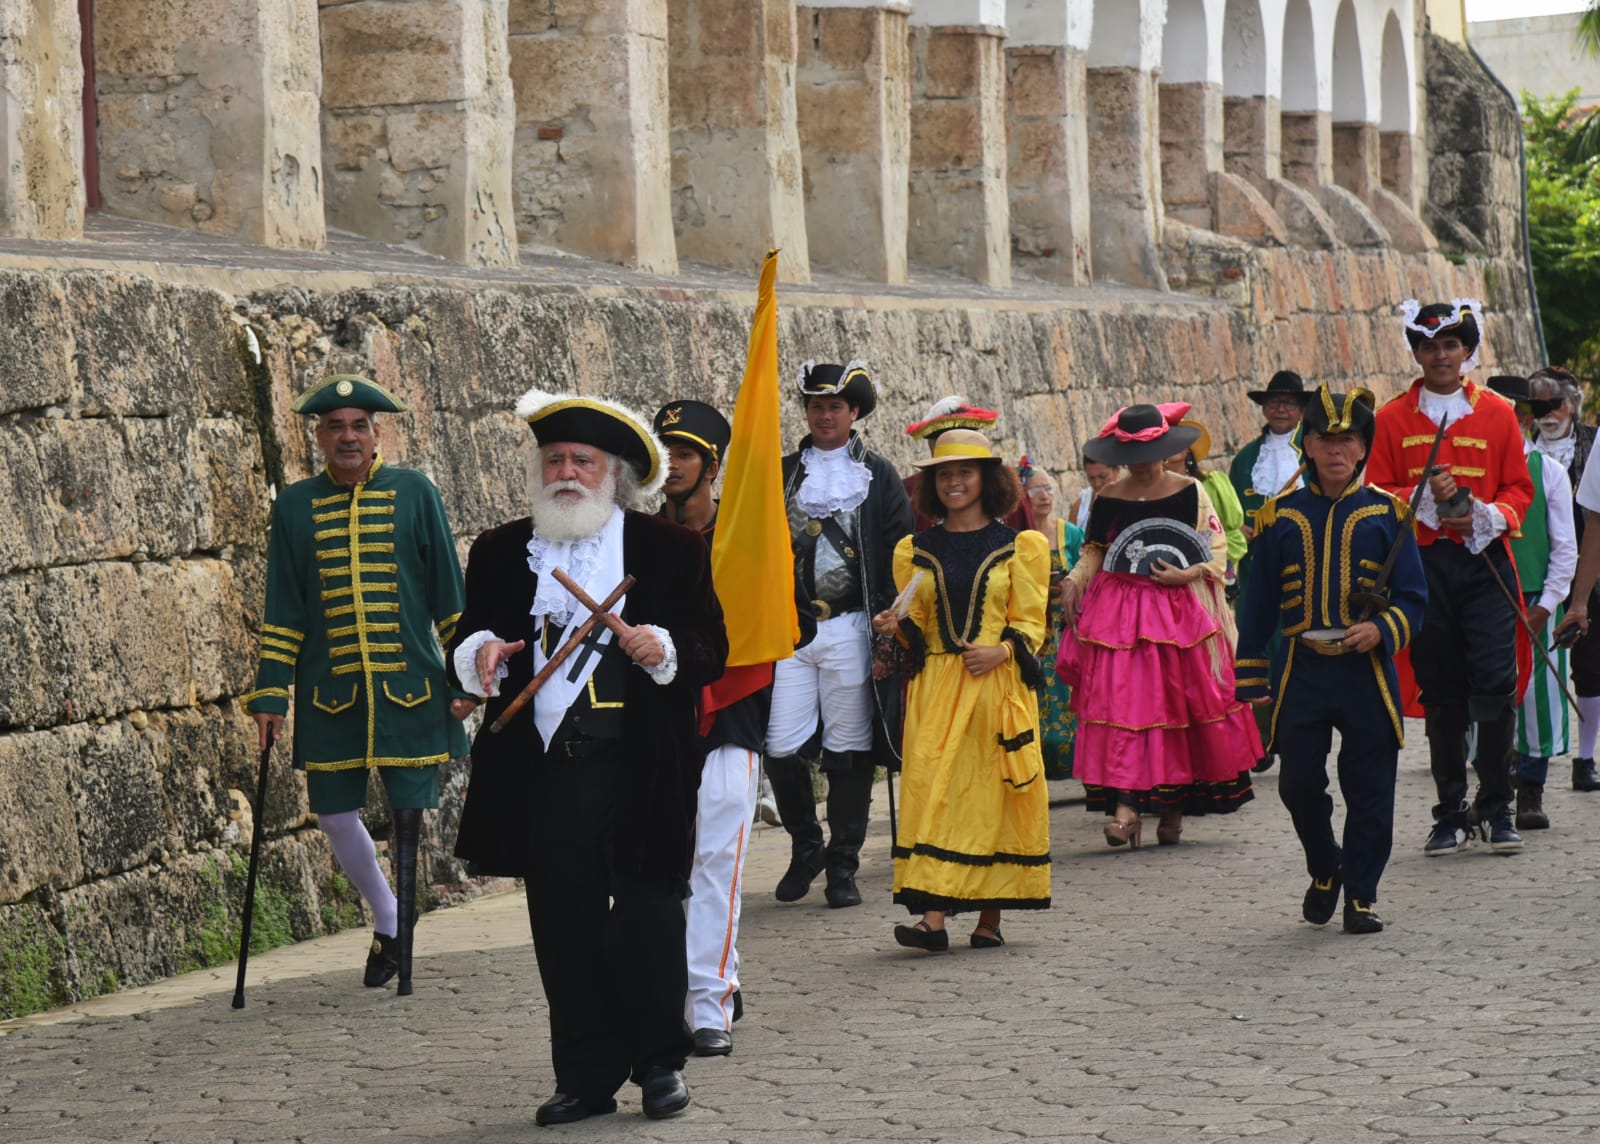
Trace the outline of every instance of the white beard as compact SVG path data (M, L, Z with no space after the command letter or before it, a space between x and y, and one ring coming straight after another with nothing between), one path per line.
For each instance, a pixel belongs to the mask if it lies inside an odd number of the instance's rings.
M596 534L604 527L615 507L615 474L609 470L600 487L591 491L575 480L544 484L536 472L530 482L530 509L535 530L546 539L559 542L575 540ZM568 491L580 493L582 498L564 497L558 499L558 494Z
M1568 435L1571 430L1571 419L1562 417L1548 417L1540 419L1536 422L1540 435L1544 440L1551 441L1560 440Z

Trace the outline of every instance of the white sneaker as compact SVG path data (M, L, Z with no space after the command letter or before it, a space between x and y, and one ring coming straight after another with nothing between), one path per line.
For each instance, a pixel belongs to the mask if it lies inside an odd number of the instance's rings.
M761 779L755 813L755 820L771 826L780 826L781 822L773 792L769 782L763 773Z

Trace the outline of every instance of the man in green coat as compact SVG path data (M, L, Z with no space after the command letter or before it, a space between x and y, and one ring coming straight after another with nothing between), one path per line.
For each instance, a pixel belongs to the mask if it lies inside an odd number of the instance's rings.
M353 375L328 376L294 402L293 412L317 415L316 439L328 462L324 472L281 490L273 506L268 551L266 598L256 688L241 699L258 724L262 750L279 733L292 698L294 705L294 766L306 772L309 801L341 867L373 911L376 931L363 982L377 987L398 974L398 994L410 994L412 937L416 916L416 858L423 809L438 806L438 764L468 752L464 732L451 714L451 695L440 644L451 637L464 605L462 577L439 492L421 473L386 465L378 452L378 412L403 412L406 407L375 383ZM372 768L384 781L392 812L397 900L378 865L373 840L359 819Z
M1265 423L1261 434L1241 448L1230 467L1229 478L1245 515L1242 531L1248 541L1254 542L1258 510L1268 501L1303 485L1304 456L1301 441L1301 424L1306 404L1312 399L1300 375L1285 369L1274 374L1265 389L1246 394L1263 409ZM1250 572L1252 552L1248 547L1243 557L1236 561L1236 598L1243 600ZM1255 712L1264 743L1270 742L1269 707L1256 707ZM1270 753L1256 763L1258 773L1271 767L1273 757ZM1269 658L1277 649L1276 635L1268 646Z

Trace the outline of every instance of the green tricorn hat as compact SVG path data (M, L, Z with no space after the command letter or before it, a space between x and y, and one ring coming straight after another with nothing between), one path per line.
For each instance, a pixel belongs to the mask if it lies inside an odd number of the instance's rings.
M354 408L374 412L407 412L407 406L373 381L356 375L339 374L324 378L294 400L290 408L292 412L309 415L326 413L343 408Z

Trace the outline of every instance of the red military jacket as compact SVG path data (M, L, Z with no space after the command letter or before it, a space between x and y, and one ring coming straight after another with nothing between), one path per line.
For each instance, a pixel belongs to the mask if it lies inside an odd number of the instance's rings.
M1512 404L1498 394L1465 380L1462 388L1473 412L1449 424L1435 464L1448 465L1457 485L1469 489L1475 498L1495 506L1507 520L1506 538L1520 534L1522 522L1532 503L1534 491L1523 447L1523 436ZM1427 479L1423 471L1438 427L1420 410L1418 394L1424 383L1419 377L1406 392L1385 403L1377 412L1374 442L1366 465L1367 481L1408 501L1417 482ZM1459 543L1461 536L1417 523L1419 545L1426 546L1442 538Z

